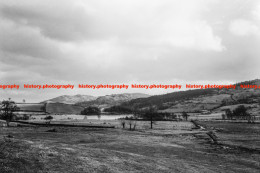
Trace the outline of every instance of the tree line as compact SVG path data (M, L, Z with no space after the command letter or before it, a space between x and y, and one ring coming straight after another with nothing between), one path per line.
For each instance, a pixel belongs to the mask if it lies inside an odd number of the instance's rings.
M256 118L255 117L255 116L247 112L247 108L243 105L241 105L239 106L232 111L230 109L226 109L225 112L225 114L222 114L222 119L237 120L247 120L249 124L250 123L254 123Z

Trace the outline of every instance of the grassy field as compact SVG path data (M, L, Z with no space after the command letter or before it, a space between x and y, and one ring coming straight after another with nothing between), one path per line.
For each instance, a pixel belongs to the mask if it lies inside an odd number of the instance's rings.
M233 146L239 146L251 149L256 149L260 151L260 125L259 123L253 124L249 124L245 122L244 123L238 122L230 122L220 121L222 122L214 121L201 122L198 123L205 127L209 130L215 130L216 134L218 138L219 142Z
M0 133L0 173L11 172L27 173L46 172L56 173L73 172L98 172L103 173L109 172L113 173L122 172L152 172L156 173L189 172L205 173L218 172L259 172L260 166L260 153L256 151L245 151L238 148L228 148L210 143L205 131L193 129L194 126L189 122L158 122L153 130L146 128L148 122L141 122L137 131L132 131L120 128L119 122L115 121L108 122L118 124L116 129L95 129L74 127L9 127L11 128L2 127ZM8 134L14 138L3 138ZM56 132L46 132L52 130L55 128Z
M75 119L66 119L68 118L61 119L55 118L59 115L55 115L53 116L55 119L51 121L51 124L65 124L84 125L101 125L99 126L105 125L109 125L114 126L117 128L122 128L122 126L119 120L112 119L108 120L87 119L82 119L85 117L81 115L77 115L69 116L71 115L65 116L65 115L62 117L72 117ZM170 130L177 129L190 129L193 127L192 123L183 122L179 122L171 121L173 122L165 121L157 121L153 123L154 130L155 129L162 129L160 130L167 129L172 129ZM133 119L132 124L136 123L136 129L150 129L150 121L134 121ZM47 121L42 119L47 116L43 115L41 116L36 116L39 118L27 121L28 122L44 123ZM129 128L129 126L130 120L125 120L125 127L128 128Z

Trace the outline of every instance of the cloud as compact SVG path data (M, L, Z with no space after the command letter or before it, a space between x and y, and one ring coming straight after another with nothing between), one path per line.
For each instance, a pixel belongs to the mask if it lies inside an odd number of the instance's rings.
M232 34L240 36L245 36L254 35L259 36L260 34L260 30L258 26L254 23L250 21L242 19L238 19L236 20L231 23L229 28Z
M62 41L79 40L83 39L87 36L89 36L88 31L89 26L91 26L91 22L88 18L87 11L80 6L73 2L67 1L59 1L61 0L52 1L48 0L44 1L35 0L23 1L19 1L19 2L11 0L1 6L1 15L7 19L14 21L20 25L24 25L32 27L32 28L40 31L44 36Z
M259 3L255 6L256 8L252 11L252 15L256 18L254 19L258 20L259 23L260 21L260 3Z
M256 5L256 1L244 1L240 0L225 2L218 0L163 0L112 0L108 1L104 0L44 0L32 0L20 1L11 0L0 2L0 76L3 83L36 83L40 84L51 83L127 83L134 81L144 83L151 82L164 83L170 81L239 81L257 76L260 72L256 67L258 60L259 37L244 37L248 36L254 36L259 34L259 10ZM107 94L111 91L101 91L97 92L80 90L81 94L93 94L98 95ZM64 94L69 91L56 93L50 90L45 97ZM41 96L40 92L25 90L29 98L30 94ZM77 94L76 90L69 92ZM250 70L251 76L246 72ZM248 61L244 63L246 57Z
M200 19L199 13L205 12L205 7L206 1L201 0L195 3L191 1L187 1L181 2L176 0L163 2L156 0L149 1L145 0L137 1L125 1L123 2L112 0L107 5L105 1L78 1L74 2L70 1L32 1L25 3L9 3L2 5L1 10L3 17L21 25L30 26L43 34L44 36L62 41L77 41L101 39L117 38L131 42L145 44L148 42L153 42L161 44L168 44L172 46L183 47L194 49L220 51L223 49L220 38L214 34L211 26L204 21Z
M55 55L56 57L59 52L57 49L57 47L53 41L47 39L40 34L39 30L34 29L26 26L20 25L17 24L10 21L5 20L1 20L0 23L1 40L0 45L1 50L12 54L29 56L35 58L41 58L48 59L54 57Z

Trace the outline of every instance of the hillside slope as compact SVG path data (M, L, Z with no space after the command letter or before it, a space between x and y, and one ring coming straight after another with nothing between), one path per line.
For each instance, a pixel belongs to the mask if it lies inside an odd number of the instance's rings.
M74 95L72 96L68 95L64 95L51 99L47 100L41 103L51 102L58 103L73 104L80 102L91 101L96 99L98 97L96 97L89 95L83 95L77 94L79 95Z
M145 98L149 97L149 95L141 93L126 93L122 94L115 94L103 96L98 97L96 100L89 101L76 103L76 104L84 107L91 106L97 106L103 108L103 107L107 107L120 104L121 103L132 100L133 99L141 98Z
M69 104L59 103L47 103L46 108L46 112L53 114L80 114L80 112L84 109L83 107Z
M175 92L167 94L148 97L149 98L142 98L136 99L122 103L121 106L127 107L133 109L133 108L140 109L145 109L151 106L156 106L160 111L165 112L200 112L207 110L208 111L223 111L229 105L234 105L233 108L242 104L246 104L249 109L249 112L256 114L260 112L259 104L260 100L260 89L245 88L241 88L240 85L251 85L260 86L260 80L256 80L242 82L235 84L237 85L236 89L198 89L183 91Z
M17 103L17 105L19 109L19 111L24 112L29 112L27 111L36 112L44 112L45 108L45 104L43 103Z
M195 90L182 91L161 95L152 96L147 98L142 98L136 99L122 103L121 105L123 106L135 108L140 108L140 109L149 107L150 106L156 106L160 109L168 108L180 102L188 101L189 100L193 98L198 98L196 97L211 95L217 92L216 89L207 89L203 90L199 89L195 89Z
M17 112L24 112L24 113L28 112L31 114L35 114L38 112L56 114L80 114L80 113L83 109L83 107L70 104L60 103L37 103L31 104L25 103L27 104L17 104L18 108L19 106L19 111Z

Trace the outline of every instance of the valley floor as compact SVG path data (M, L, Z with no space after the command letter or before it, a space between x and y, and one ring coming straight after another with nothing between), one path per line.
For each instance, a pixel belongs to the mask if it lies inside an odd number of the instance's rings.
M256 150L244 150L239 148L227 147L211 143L205 131L192 129L192 124L189 122L183 123L181 127L177 127L177 122L171 125L172 129L155 128L155 130L143 129L138 129L134 131L119 128L113 129L97 129L73 127L10 127L2 127L0 133L0 173L11 172L27 173L46 172L64 173L67 172L106 172L116 173L119 172L152 172L156 173L191 172L204 173L223 172L259 172L260 168L260 152ZM46 132L54 128L55 132ZM11 138L3 137L9 134Z

